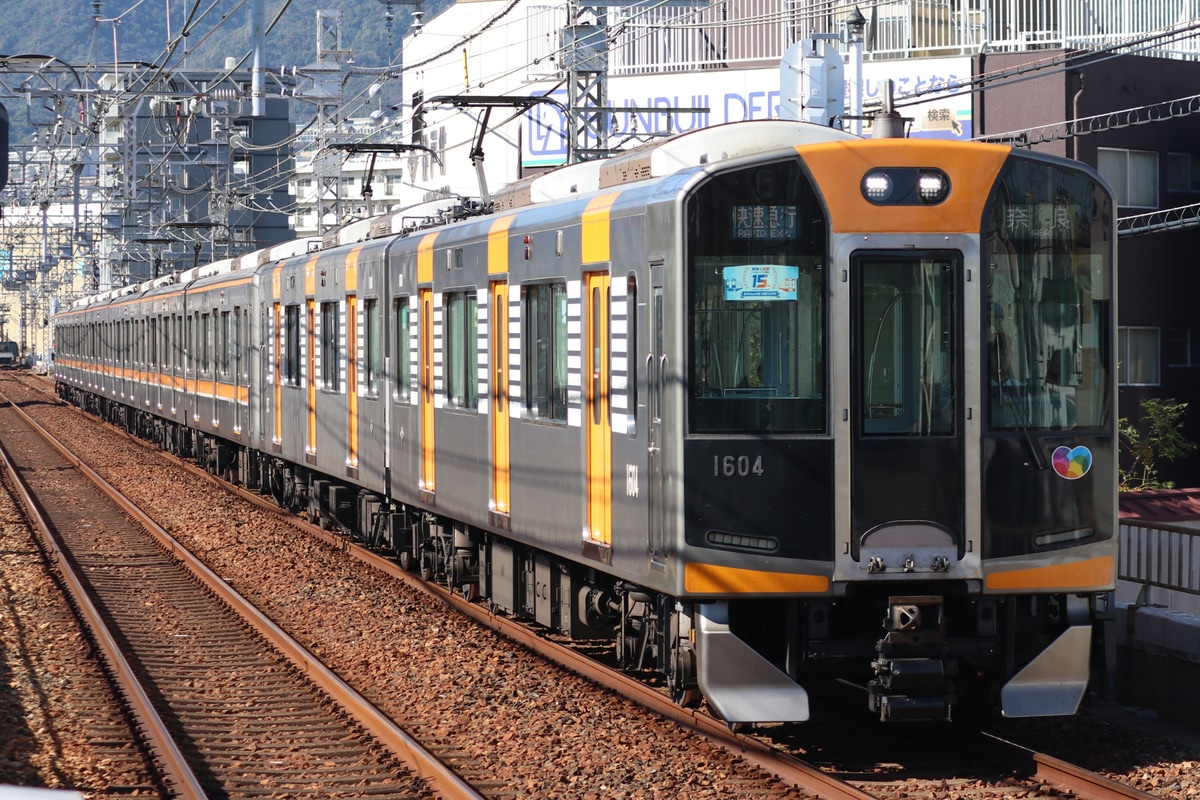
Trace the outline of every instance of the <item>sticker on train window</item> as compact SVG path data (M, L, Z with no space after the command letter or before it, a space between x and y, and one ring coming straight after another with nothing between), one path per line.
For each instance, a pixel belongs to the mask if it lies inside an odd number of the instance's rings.
M789 240L798 238L798 227L797 205L735 205L731 207L732 235L733 239Z
M778 265L743 265L723 267L724 297L725 301L773 301L797 299L797 286L800 270L798 266Z
M1090 449L1083 445L1072 448L1061 446L1052 453L1052 464L1055 471L1058 475L1069 480L1074 480L1082 477L1087 474L1092 465L1092 455Z

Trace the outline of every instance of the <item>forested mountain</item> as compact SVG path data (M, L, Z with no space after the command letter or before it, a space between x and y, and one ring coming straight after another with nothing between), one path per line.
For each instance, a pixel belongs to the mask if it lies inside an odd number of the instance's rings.
M239 60L250 51L250 2L246 0L0 0L0 55L36 54L56 57L77 67L136 61L179 67L186 53L186 67L198 69L218 68L231 56ZM342 49L351 50L356 64L366 67L385 67L399 58L401 38L409 27L415 7L411 1L393 0L391 7L395 20L390 36L385 22L386 0L266 0L266 23L273 26L266 38L266 64L273 70L313 63L316 55L316 16L318 10L341 11ZM428 0L421 7L428 18L453 0ZM180 40L172 52L167 47L171 37Z

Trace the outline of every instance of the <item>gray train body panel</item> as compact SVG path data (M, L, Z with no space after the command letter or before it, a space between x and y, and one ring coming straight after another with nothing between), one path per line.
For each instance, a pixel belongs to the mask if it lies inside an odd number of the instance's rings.
M366 506L388 516L385 544L458 589L482 591L495 607L578 637L612 637L625 664L661 670L672 695L687 701L696 688L730 722L805 720L808 675L849 675L865 684L871 707L886 719L947 718L983 686L1012 715L1072 713L1086 686L1090 625L1115 563L1115 317L1111 192L1087 167L992 146L859 141L835 131L773 120L700 131L598 164L564 169L555 195L496 207L495 213L395 235L389 224L316 253L258 262L253 282L224 298L217 275L185 287L153 289L140 304L114 295L71 313L81 330L98 320L123 336L159 295L164 314L220 316L230 302L251 310L245 358L249 406L237 403L240 366L228 402L216 388L220 376L187 352L185 372L145 391L119 337L104 343L91 370L68 352L60 381L116 404L126 403L267 455L279 501L307 495L321 514L326 489L359 493L358 534L377 532Z

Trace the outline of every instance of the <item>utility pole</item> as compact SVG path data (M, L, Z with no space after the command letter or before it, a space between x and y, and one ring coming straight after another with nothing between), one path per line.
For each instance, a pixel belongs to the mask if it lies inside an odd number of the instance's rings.
M568 25L561 31L561 45L568 81L567 126L568 164L608 156L608 132L610 122L607 111L607 73L608 63L607 6L583 6L576 0L567 0Z
M341 48L340 24L341 12L318 10L317 15L317 58L315 62L297 70L297 74L312 81L312 87L296 93L296 97L313 103L317 106L316 137L317 151L312 163L317 185L316 207L318 235L322 235L341 222L341 186L342 156L329 149L330 145L340 142L343 138L336 129L343 100L343 87L346 71L345 62L350 52Z
M567 162L572 163L610 156L609 138L613 123L612 115L618 113L645 113L649 109L610 107L608 97L608 9L640 6L642 0L604 0L597 4L581 4L579 0L568 0L567 9L568 15L567 26L561 31L560 40L563 61L567 76ZM709 108L677 108L653 109L655 113L668 115L668 130L675 114L708 112ZM660 0L655 7L694 7L707 5L708 0Z

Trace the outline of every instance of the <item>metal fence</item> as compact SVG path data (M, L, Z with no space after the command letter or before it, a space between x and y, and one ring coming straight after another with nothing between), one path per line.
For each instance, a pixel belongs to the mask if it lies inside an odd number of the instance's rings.
M825 0L718 0L698 7L670 7L649 0L639 5L607 8L609 76L776 65L789 45L816 33L841 34L847 18L857 6L865 18L865 59L880 60L1058 48L1074 49L1110 45L1149 34L1192 26L1200 16L1200 0L892 0L888 2ZM561 74L559 30L565 22L565 2L527 6L527 46L532 76ZM1194 60L1200 53L1191 29L1173 37L1169 35L1130 45L1129 52Z
M1128 520L1120 523L1118 579L1140 584L1200 596L1200 531L1159 523L1150 523Z

